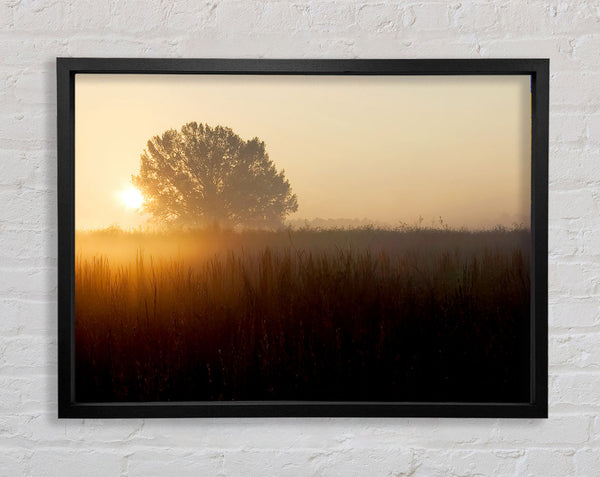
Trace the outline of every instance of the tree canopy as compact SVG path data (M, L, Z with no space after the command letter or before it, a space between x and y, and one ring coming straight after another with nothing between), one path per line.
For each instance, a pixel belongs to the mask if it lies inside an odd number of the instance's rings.
M132 176L132 182L145 197L144 210L150 214L153 221L165 226L198 227L217 224L221 226L274 227L280 226L287 215L298 208L297 199L282 171L278 171L266 152L265 143L256 138L244 141L230 128L191 122L183 125L180 131L172 129L150 139L141 157L139 174Z

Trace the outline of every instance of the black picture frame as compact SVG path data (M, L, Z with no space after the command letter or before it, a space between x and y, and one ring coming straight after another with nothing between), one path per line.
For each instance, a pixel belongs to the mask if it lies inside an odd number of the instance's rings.
M549 64L549 59L464 59L356 60L160 59L122 58L57 58L58 217L58 418L107 418L258 417L437 417L546 418L548 414L547 303L548 180ZM532 133L531 216L532 252L530 395L530 402L508 403L444 402L270 402L216 402L82 403L75 400L74 315L75 209L75 121L75 77L77 73L182 74L338 75L530 75L532 92Z

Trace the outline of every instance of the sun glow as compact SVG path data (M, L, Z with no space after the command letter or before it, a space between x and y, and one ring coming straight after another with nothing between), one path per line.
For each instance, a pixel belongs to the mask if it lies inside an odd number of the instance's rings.
M132 187L122 192L120 196L123 203L127 208L134 209L138 209L143 205L144 199L141 192Z

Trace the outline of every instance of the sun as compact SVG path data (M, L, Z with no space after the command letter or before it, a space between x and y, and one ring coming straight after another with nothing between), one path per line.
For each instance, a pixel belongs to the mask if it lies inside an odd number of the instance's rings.
M133 209L137 209L141 207L144 203L144 199L141 193L136 188L131 187L121 193L121 199L124 205L128 208Z

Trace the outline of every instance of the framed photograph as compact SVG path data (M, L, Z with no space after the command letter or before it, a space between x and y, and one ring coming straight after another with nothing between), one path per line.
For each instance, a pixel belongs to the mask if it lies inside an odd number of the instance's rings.
M57 58L58 122L59 418L129 417L312 416L547 417L547 238L549 61L542 59L416 60L274 60Z

